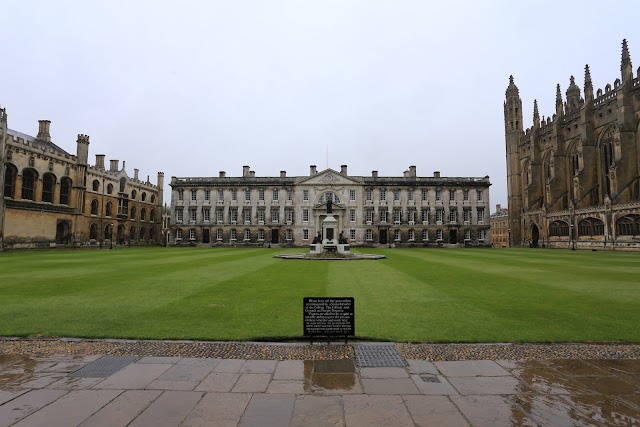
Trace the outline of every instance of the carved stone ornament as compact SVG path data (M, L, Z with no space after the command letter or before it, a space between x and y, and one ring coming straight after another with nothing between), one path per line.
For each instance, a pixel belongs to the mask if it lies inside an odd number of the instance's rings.
M8 151L6 156L7 160L11 160L12 158L12 151L10 150Z
M70 171L70 167L68 165L65 169L65 175L68 176L69 176Z
M49 161L48 166L49 171L52 171L53 169L53 165L54 167L53 161Z
M33 167L35 163L35 158L33 157L29 157L29 166Z
M334 174L328 173L321 178L322 183L323 182L329 183L337 181L336 180L336 178Z

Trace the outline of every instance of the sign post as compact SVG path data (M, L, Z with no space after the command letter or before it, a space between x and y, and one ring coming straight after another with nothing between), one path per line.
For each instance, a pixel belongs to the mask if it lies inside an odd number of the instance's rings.
M353 297L304 297L303 302L304 335L309 336L312 342L314 336L326 336L330 339L331 336L345 336L345 344L349 335L355 336L355 309Z

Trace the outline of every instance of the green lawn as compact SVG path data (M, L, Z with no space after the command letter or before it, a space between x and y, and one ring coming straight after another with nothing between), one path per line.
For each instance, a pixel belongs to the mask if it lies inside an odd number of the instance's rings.
M376 340L443 342L564 342L609 341L640 342L640 254L533 249L378 249L365 252L385 254L389 258L377 261L304 261L273 259L272 255L292 250L262 249L178 248L126 248L114 250L90 250L0 253L0 336L51 336L173 339L240 340L292 339L302 337L302 299L306 296L355 297L357 338Z

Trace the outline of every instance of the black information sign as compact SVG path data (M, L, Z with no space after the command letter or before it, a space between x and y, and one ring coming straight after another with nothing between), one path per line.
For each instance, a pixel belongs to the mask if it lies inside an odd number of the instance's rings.
M341 335L339 336L355 335L355 322L354 297L305 297L303 298L304 312L304 336L330 336Z

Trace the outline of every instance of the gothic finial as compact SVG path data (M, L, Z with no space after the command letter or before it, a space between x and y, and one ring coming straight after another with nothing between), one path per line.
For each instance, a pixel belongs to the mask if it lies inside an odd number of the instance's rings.
M585 88L590 87L592 88L592 83L589 66L587 63L585 66L585 79L584 77L585 83Z
M540 118L539 115L537 100L535 98L534 100L534 105L533 118L534 122Z
M560 86L560 84L557 84L556 97L556 104L560 103L561 105L562 103L562 96ZM571 78L573 82L573 77L571 77Z
M631 66L631 60L630 56L626 39L623 39L622 46L622 55L621 66L623 67L627 66Z
M575 80L573 75L571 75L570 78L570 86L571 86L575 85Z
M511 75L510 74L509 81L509 85L506 91L506 95L507 97L514 96L519 96L519 91L517 86L515 85L513 76Z

